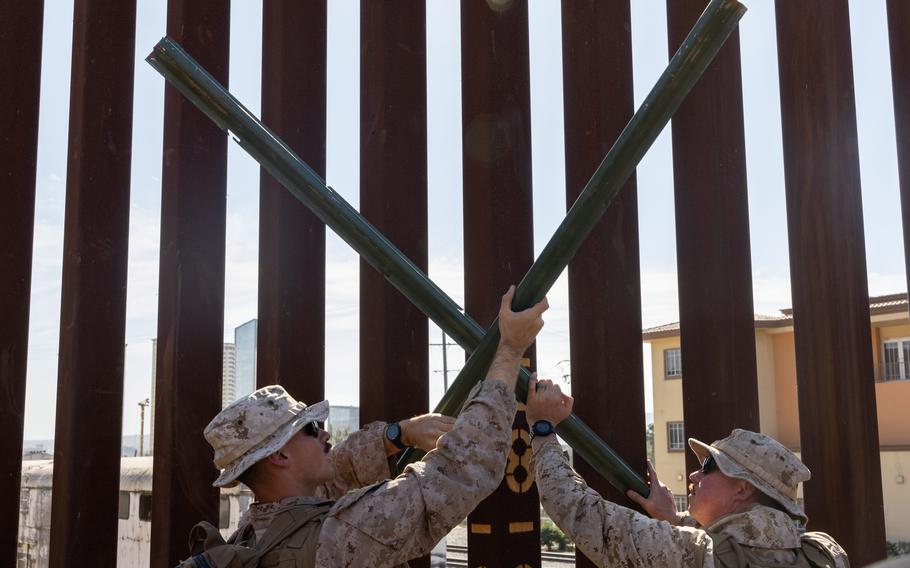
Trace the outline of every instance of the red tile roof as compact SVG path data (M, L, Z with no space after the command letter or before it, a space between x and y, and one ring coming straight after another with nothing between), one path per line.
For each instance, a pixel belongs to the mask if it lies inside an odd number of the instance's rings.
M869 298L870 315L873 315L908 312L908 293L899 293ZM792 313L792 308L781 309L781 316L772 316L755 314L755 328L775 328L791 326L793 318ZM644 329L642 333L644 341L671 337L678 336L680 328L679 322L675 322Z

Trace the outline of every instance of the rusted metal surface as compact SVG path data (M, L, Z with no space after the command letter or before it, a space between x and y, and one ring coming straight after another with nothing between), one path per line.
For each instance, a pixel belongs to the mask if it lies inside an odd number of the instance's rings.
M0 248L3 270L0 280L0 313L4 314L4 325L0 326L0 429L5 435L0 453L0 516L0 565L16 565L21 463L22 459L32 261L40 84L44 1L31 2L0 2L0 102L0 152L4 157L0 165Z
M848 4L847 0L806 0L799 2L777 2L776 9L784 157L802 458L812 471L812 481L804 487L810 529L828 531L850 554L852 565L863 566L884 556L884 524L869 314Z
M641 307L636 185L633 177L625 186L569 266L569 291L571 378L575 412L641 474L646 471L646 447L644 395L641 383L632 378L643 376L641 349ZM633 94L630 7L629 0L562 2L563 76L564 106L567 205L571 205L633 114ZM630 505L629 501L577 455L572 464L592 487L611 501ZM576 566L595 566L579 551Z
M257 356L257 382L259 386L281 383L298 399L311 403L324 399L325 349L325 225L263 169L260 180L258 351ZM262 120L320 175L325 176L326 150L326 61L327 9L325 1L272 0L263 4Z
M685 436L710 441L727 436L734 427L760 430L754 330L741 71L739 31L734 32L672 119L672 135L681 345L684 378L682 382L684 417ZM707 0L670 0L666 1L670 54L677 49L707 4ZM699 466L692 452L685 452L689 472ZM667 428L662 422L654 428Z
M227 137L170 85L165 90L160 279L159 286L158 347L156 395L151 562L153 568L169 568L187 555L187 531L200 520L218 521L218 491L210 485L214 478L212 451L201 434L204 427L220 409L224 313ZM169 0L167 34L178 41L223 84L227 84L229 43L229 0Z
M79 0L75 2L71 82L58 381L49 565L64 566L74 562L95 566L115 565L117 552L117 516L123 396L126 299L136 2L116 0ZM91 480L91 491L86 491L86 481Z
M425 273L427 266L426 59L425 5L400 0L392 2L361 2L361 8L360 191L361 213ZM363 259L360 270L361 319L360 332L360 416L362 425L371 421L403 418L428 410L428 332L426 316Z
M361 2L360 195L360 212L421 270L427 272L427 180L426 7L421 3L397 0L390 2ZM428 318L366 261L360 260L360 417L362 425L375 420L395 420L427 412L429 407ZM429 566L429 557L414 560L413 566Z
M482 325L488 324L496 316L500 297L509 284L516 284L533 262L533 239L528 11L527 2L468 2L461 5L465 290L467 313ZM523 411L519 411L515 422L513 452L509 462L516 466L505 478L494 494L481 503L468 518L469 566L540 566L538 494L528 468L530 445Z
M533 265L518 284L512 303L515 308L528 307L541 300L578 251L633 173L637 164L733 31L746 9L737 0L712 0L653 88L595 171ZM639 474L626 463L592 430L572 413L557 426L557 433L593 466L623 492L630 488L645 495L649 489ZM473 381L480 380L493 357L499 339L498 322L494 321L436 408L443 413L455 412L468 392L463 389ZM516 384L516 397L522 402L525 398L530 373L523 368Z
M910 3L899 0L888 0L887 5L893 96L897 142L897 150L904 245L905 267L907 272L908 288L910 290L910 33Z

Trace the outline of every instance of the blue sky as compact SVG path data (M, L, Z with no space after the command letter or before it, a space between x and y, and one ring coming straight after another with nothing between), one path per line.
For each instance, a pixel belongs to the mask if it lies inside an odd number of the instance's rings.
M72 0L46 0L35 233L25 439L53 438L58 351L72 12ZM135 111L131 200L126 363L123 433L139 432L138 402L151 394L151 340L156 334L164 80L142 60L165 32L165 0L138 0ZM745 120L755 312L770 313L790 305L790 293L773 2L753 1L741 25ZM869 287L872 295L906 291L903 257L885 0L855 0L850 3ZM456 1L429 0L427 14L430 276L459 303L463 301L461 235L461 146L459 9ZM561 220L565 206L560 17L558 0L533 0L529 3L535 233L535 250L539 252ZM638 172L644 326L678 320L671 144L667 128L641 163ZM327 181L355 206L358 202L359 4L351 0L332 0L329 4L329 76ZM226 273L225 340L232 341L234 327L256 316L258 233L258 165L233 143L229 145ZM357 404L358 257L332 234L327 241L327 396L334 404ZM261 0L232 2L230 90L256 114L260 109ZM668 61L664 0L632 0L633 65L636 105L642 101ZM539 370L556 377L568 373L568 317L565 279L560 280L551 293L547 324L538 341ZM442 375L431 372L431 407L442 393ZM440 348L430 347L431 370L442 369ZM461 361L460 349L449 349L450 366ZM439 330L431 324L430 341L439 342ZM651 402L649 381L644 381L649 411ZM649 354L645 349L646 377L650 377Z

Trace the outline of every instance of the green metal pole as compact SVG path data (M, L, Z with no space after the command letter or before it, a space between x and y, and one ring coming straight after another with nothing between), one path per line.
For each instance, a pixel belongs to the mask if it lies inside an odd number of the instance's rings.
M470 351L483 337L484 329L461 311L460 307L439 288L341 196L326 185L325 181L239 102L176 42L168 38L162 38L147 58L147 62L222 129L232 131L238 144L329 227L334 231L461 346Z
M484 336L483 328L459 310L458 306L340 196L335 192L289 148L260 122L175 42L164 37L146 60L220 127L235 134L240 145L280 182L447 333L466 350L498 343L498 328ZM735 26L744 9L733 0L714 0L674 58L655 88L674 91L676 96L656 97L653 91L603 162L618 162L611 156L619 145L633 148L623 155L623 159L632 161L610 171L626 177L615 183L614 197L688 91ZM609 482L620 490L633 489L642 494L648 494L647 484L604 442L575 416L560 424L560 434L583 458L594 466ZM533 269L522 281L514 306L531 305L544 295L555 279L549 280L545 271L531 279ZM636 118L659 100L676 106L655 116L653 112L645 112L648 119L635 126ZM524 400L530 374L522 368L517 395ZM462 405L473 381L461 380L467 387L461 397L448 396L449 404L460 399L455 410ZM590 224L594 224L609 204L610 197L601 201ZM553 240L563 234L570 236L574 230L563 222ZM599 185L610 187L603 174L594 176ZM570 212L585 206L583 193ZM688 61L679 61L682 50L687 50ZM575 213L583 224L590 216ZM543 253L554 248L552 240ZM540 286L536 291L529 286Z
M514 309L524 309L541 300L568 264L627 181L641 159L736 27L746 8L734 0L713 0L707 7L639 109L631 119L595 172L538 258L518 285L513 303ZM474 383L483 376L492 361L499 339L498 321L494 321L478 347L473 351L449 390L444 395L435 410L444 414L457 413ZM578 430L582 422L574 416L558 426L557 432L581 455L590 463L584 452L578 448L586 442ZM527 379L521 375L516 390L517 399L525 402L527 394Z

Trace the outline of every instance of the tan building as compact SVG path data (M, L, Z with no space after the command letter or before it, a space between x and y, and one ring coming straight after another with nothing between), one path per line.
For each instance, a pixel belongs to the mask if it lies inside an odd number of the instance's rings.
M886 537L889 541L910 541L910 323L906 293L870 298L871 331L880 442ZM685 463L686 439L683 422L682 389L683 371L678 322L643 330L643 340L651 346L654 411L655 468L676 497L679 509L685 508L688 481ZM792 310L787 309L778 317L756 316L755 331L761 430L798 452L800 443L796 379L796 367Z

